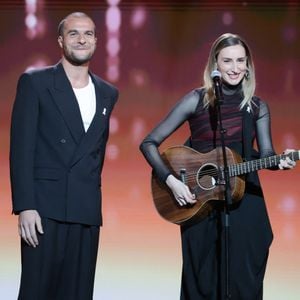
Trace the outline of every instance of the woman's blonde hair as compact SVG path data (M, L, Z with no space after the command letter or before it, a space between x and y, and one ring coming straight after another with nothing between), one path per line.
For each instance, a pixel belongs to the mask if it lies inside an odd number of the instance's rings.
M210 105L213 106L215 101L214 89L213 82L211 76L212 71L217 69L217 58L221 50L227 47L237 45L241 45L245 49L247 61L247 70L244 78L242 84L244 98L240 105L241 110L245 105L249 105L251 109L252 96L254 95L256 83L255 78L255 72L254 65L251 52L249 47L245 41L239 35L228 33L223 34L215 40L211 48L206 66L204 72L203 78L204 82L205 93L204 98L204 106L207 107Z

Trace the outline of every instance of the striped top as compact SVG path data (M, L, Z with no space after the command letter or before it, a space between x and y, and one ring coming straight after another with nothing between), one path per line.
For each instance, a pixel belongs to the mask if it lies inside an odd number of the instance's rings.
M188 121L189 123L193 148L201 152L208 152L221 145L221 140L218 122L217 108L208 107L209 109L203 107L202 99L200 99L195 112ZM225 135L225 145L227 145L238 142L242 142L242 125L243 111L241 111L239 106L243 98L241 91L237 91L230 95L224 94L224 100L221 106L221 110L223 127L226 131ZM254 138L255 133L253 133Z

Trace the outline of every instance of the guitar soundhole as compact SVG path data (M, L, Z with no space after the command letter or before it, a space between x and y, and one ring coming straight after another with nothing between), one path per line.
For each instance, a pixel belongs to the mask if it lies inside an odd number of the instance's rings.
M197 175L197 182L200 187L204 190L209 190L214 189L217 183L218 178L218 169L216 165L212 164L208 163L210 164L205 164L198 170Z

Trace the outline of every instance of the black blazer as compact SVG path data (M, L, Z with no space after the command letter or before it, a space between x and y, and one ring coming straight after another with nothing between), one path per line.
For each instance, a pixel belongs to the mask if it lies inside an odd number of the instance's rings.
M16 96L13 108L11 130L10 163L13 210L16 214L23 210L30 209L36 209L42 216L65 222L71 222L94 225L102 225L101 202L101 174L109 131L109 118L118 97L118 92L116 88L90 72L96 93L96 113L87 133L84 129L78 104L70 83L60 62L53 67L27 72L21 75L18 83Z

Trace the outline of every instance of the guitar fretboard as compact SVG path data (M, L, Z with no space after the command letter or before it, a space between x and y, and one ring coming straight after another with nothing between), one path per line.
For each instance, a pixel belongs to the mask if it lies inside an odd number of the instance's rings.
M274 167L278 165L281 159L284 159L288 157L292 160L295 161L300 159L300 151L294 151L288 154L283 154L271 156L255 160L245 162L237 164L231 165L228 167L229 171L229 175L230 177L244 174L263 169L266 169Z

